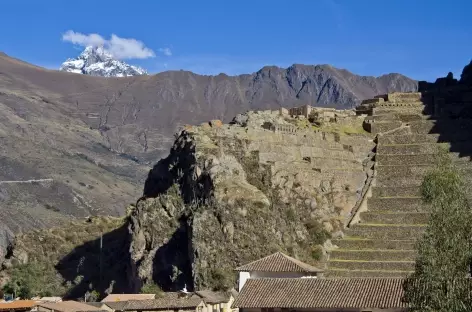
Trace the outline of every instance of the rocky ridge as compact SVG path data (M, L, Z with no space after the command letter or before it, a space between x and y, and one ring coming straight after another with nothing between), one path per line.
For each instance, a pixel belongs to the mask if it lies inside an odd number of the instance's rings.
M96 76L109 77L127 77L141 75L147 75L147 72L143 69L139 67L130 65L122 61L117 60L102 47L96 47L88 46L77 58L69 59L64 62L60 67L60 71Z
M130 216L131 244L131 256L137 276L135 287L152 280L166 290L184 286L222 288L231 286L233 282L232 270L235 266L261 257L279 250L283 250L311 264L320 265L325 253L325 242L328 237L341 235L345 222L360 199L365 184L371 174L371 151L374 145L372 138L362 130L363 117L349 116L350 130L357 129L357 133L342 132L347 127L332 128L328 125L318 128L305 120L282 115L278 111L260 111L238 115L229 126L216 119L197 127L188 126L180 132L168 157L158 162L150 172L145 185L144 196ZM169 279L176 267L182 273L176 281Z

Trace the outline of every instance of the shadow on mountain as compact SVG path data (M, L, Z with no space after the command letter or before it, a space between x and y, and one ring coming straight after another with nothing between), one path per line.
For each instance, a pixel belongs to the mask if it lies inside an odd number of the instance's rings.
M448 143L450 152L455 156L460 157L460 160L470 160L472 153L472 62L471 63L465 66L460 79L456 80L451 72L445 77L439 78L433 83L429 83L424 81L420 81L418 87L423 99L425 106L424 114L430 116L429 120L434 124L425 124L423 130L419 129L418 132L428 134L437 134L439 143Z
M82 298L87 291L95 290L102 294L106 293L106 291L116 293L125 293L130 292L131 288L129 281L131 274L131 270L130 266L131 260L129 251L130 245L130 236L128 232L127 224L125 223L121 227L103 235L102 240L99 238L88 242L75 248L72 252L62 258L56 266L57 270L66 281L70 281L73 285L65 298Z
M146 198L155 198L161 194L166 193L173 184L186 185L190 186L193 184L195 172L193 170L196 162L195 155L195 145L190 134L184 133L186 134L180 136L178 141L176 141L171 149L169 156L158 161L158 163L150 170L144 186L143 197ZM180 190L184 200L187 203L191 202L198 195L189 192L197 188L193 187L189 187Z
M158 285L163 291L177 291L183 289L185 286L189 291L193 291L192 266L193 261L191 253L192 249L189 245L192 240L189 237L192 232L188 221L185 217L181 217L180 221L180 227L175 230L168 242L158 249L153 260L153 274L152 278L154 283Z
M193 204L204 202L211 197L211 191L213 188L211 180L208 175L199 175L197 172L197 163L195 155L195 143L191 134L185 130L182 131L171 149L169 156L158 161L158 163L150 170L145 183L142 199L147 198L154 198L166 193L174 185L178 185L181 196L185 204Z

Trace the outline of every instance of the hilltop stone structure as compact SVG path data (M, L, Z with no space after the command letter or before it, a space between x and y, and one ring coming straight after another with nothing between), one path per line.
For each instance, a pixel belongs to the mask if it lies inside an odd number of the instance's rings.
M174 287L170 278L174 266L183 273L176 281L177 287L217 287L234 279L233 268L278 251L283 251L313 266L320 264L326 252L325 240L332 234L342 231L352 212L366 191L364 187L372 175L371 154L375 144L371 135L362 129L362 119L352 113L355 124L345 129L337 123L316 126L306 118L297 118L282 114L278 111L249 112L236 116L230 125L213 121L197 126L186 126L179 134L169 156L154 166L146 182L144 193L146 199L139 202L131 215L130 228L132 232L131 255L135 267L137 287L153 278L164 290Z
M365 200L358 210L353 212L353 217L344 233L344 237L332 240L333 248L329 254L327 277L403 277L413 271L416 252L414 244L423 232L428 221L429 212L420 195L420 186L426 173L434 166L435 156L441 148L449 150L450 156L464 175L466 181L470 184L472 167L470 163L472 134L472 121L470 111L472 104L472 90L466 82L454 80L451 74L431 84L420 82L420 93L395 93L377 96L364 102L357 108L358 114L367 114L364 124L365 129L376 136L374 175Z

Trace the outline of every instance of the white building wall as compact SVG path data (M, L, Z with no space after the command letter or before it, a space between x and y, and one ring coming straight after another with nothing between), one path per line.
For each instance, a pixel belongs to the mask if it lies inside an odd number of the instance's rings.
M250 277L250 273L248 272L239 272L239 284L238 291L239 293L246 282Z
M256 279L261 278L316 278L316 274L312 275L307 275L307 273L295 272L267 272L253 271L251 272L239 272L239 287L238 291L240 292L247 280L247 279L252 278Z

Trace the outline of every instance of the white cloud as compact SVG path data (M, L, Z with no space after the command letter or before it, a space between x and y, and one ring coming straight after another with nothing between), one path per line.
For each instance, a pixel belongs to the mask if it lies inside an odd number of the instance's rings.
M62 39L64 41L70 42L74 44L86 47L87 46L101 46L116 58L119 59L144 59L152 57L156 57L154 51L146 47L143 42L140 41L133 38L122 38L112 33L110 40L107 40L98 34L83 34L69 30L63 34Z
M161 48L160 47L159 52L163 53L166 56L172 56L172 52L170 48L166 47L167 48Z
M89 34L87 35L69 30L62 36L62 40L71 42L71 43L83 46L102 46L105 44L106 40L101 36L97 34Z

